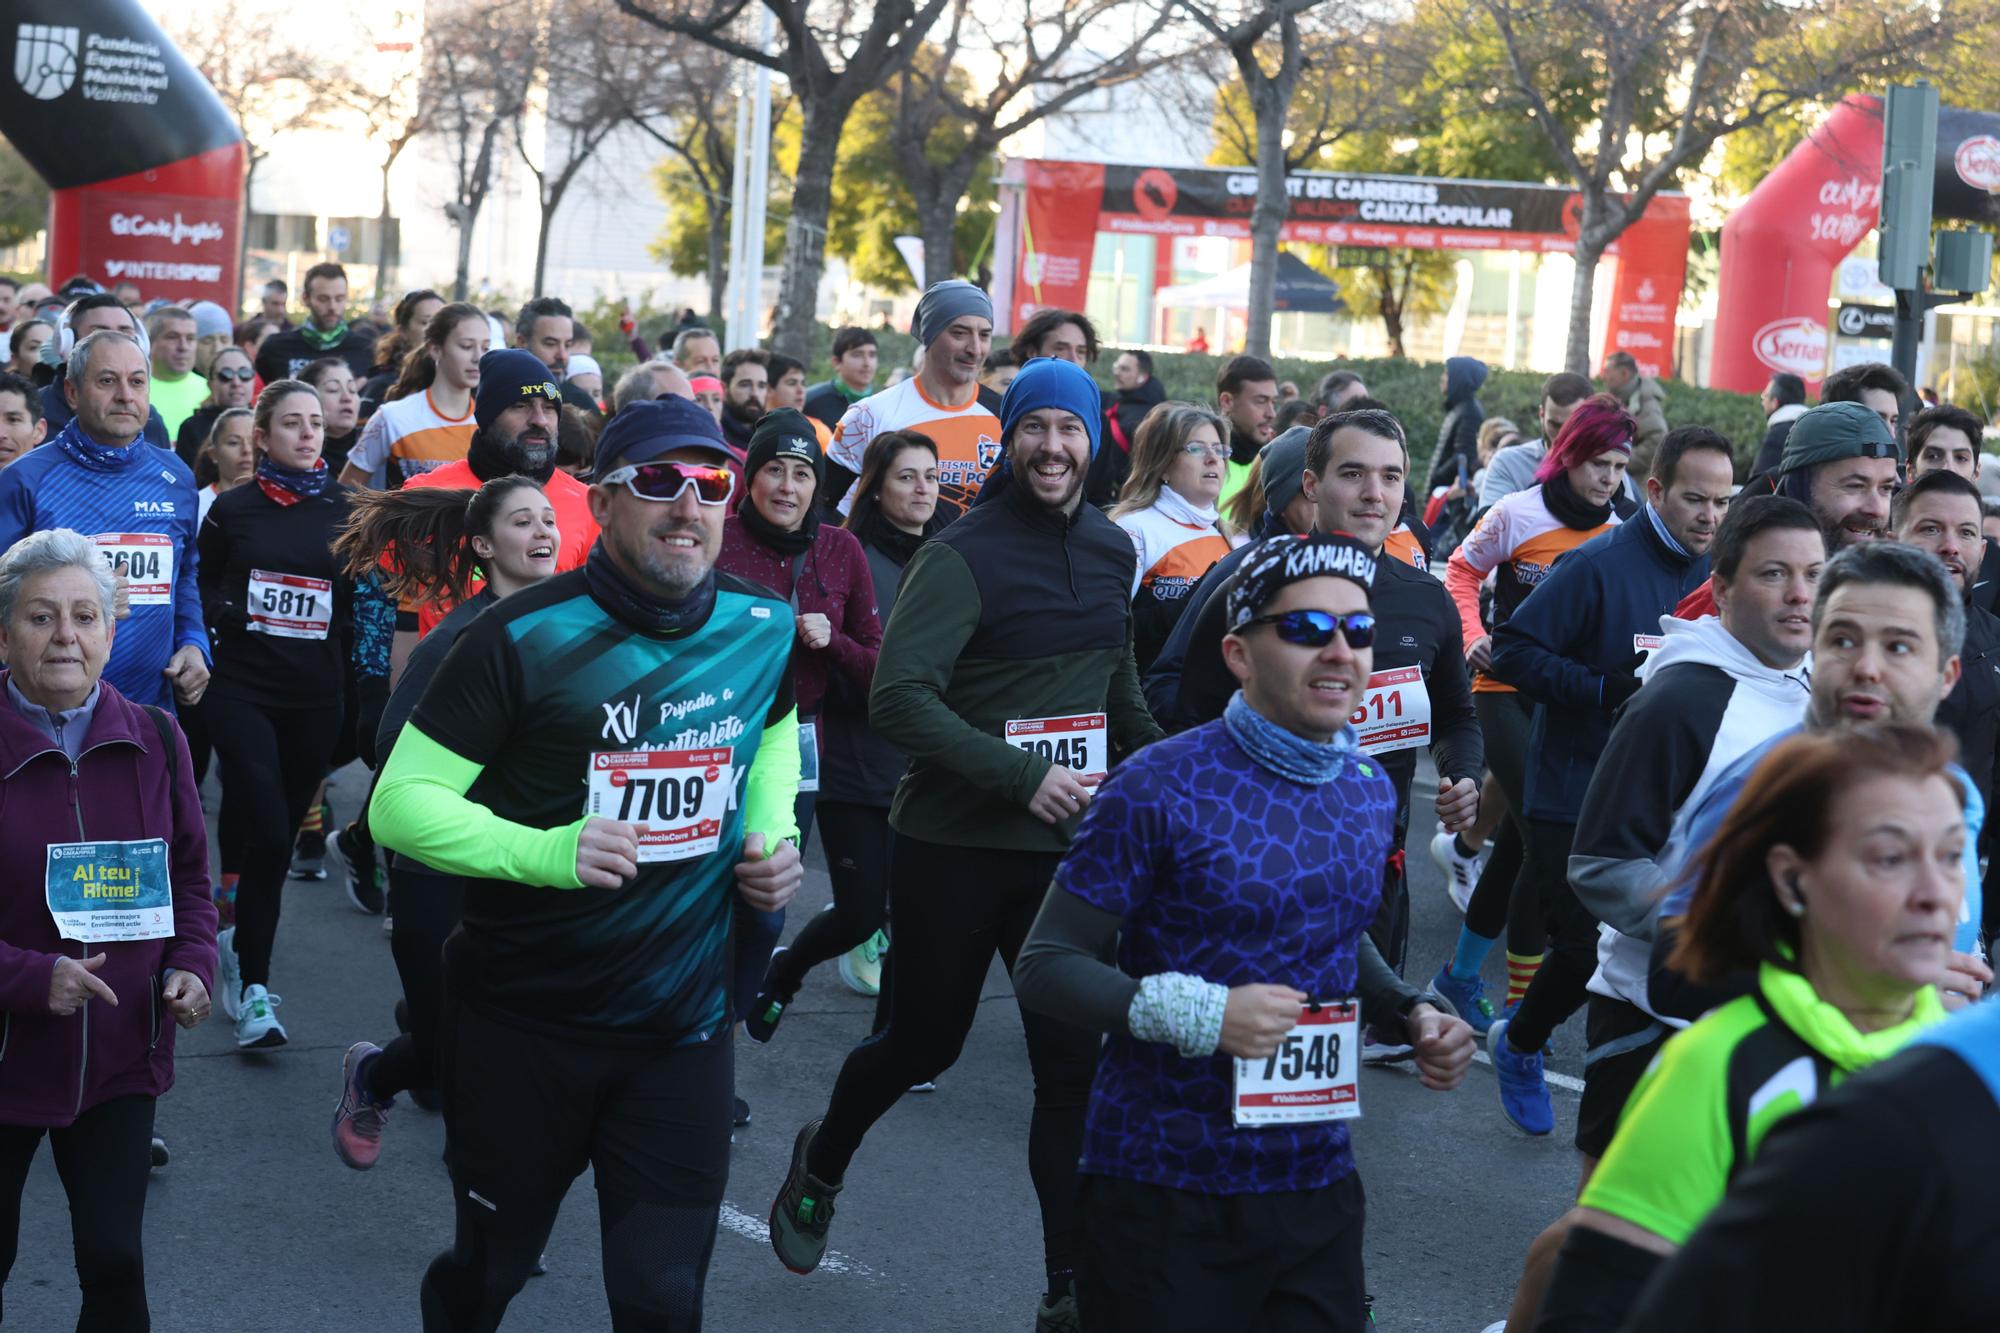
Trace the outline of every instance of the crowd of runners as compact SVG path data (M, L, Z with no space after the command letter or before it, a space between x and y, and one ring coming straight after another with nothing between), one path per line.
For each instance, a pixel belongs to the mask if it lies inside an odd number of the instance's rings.
M455 1236L408 1298L426 1330L493 1330L534 1272L570 1184L593 1171L611 1328L697 1329L738 1125L737 1044L799 1041L785 1019L811 972L825 966L876 1008L768 1190L776 1263L806 1275L825 1258L841 1202L878 1185L856 1154L899 1098L932 1090L961 1055L995 955L1012 975L1026 1041L1028 1179L981 1181L1037 1200L1045 1264L992 1326L1042 1330L1366 1329L1363 1166L1349 1144L1368 1064L1396 1062L1531 1137L1555 1132L1544 1051L1579 1010L1587 1033L1574 1205L1531 1241L1498 1331L1983 1328L2000 1297L1990 1165L2000 1141L2000 1011L1988 1005L1990 803L2000 768L2000 577L1975 415L1920 401L1887 365L1770 382L1762 441L1676 422L1630 356L1546 380L1533 422L1486 419L1478 360L1446 363L1440 436L1421 441L1345 367L1301 392L1256 356L1221 357L1212 393L1171 399L1142 348L1108 354L1082 313L1041 310L996 350L994 307L970 282L937 282L915 306L915 363L886 368L867 329L840 329L826 370L723 340L690 315L657 353L627 328L635 365L607 378L583 322L552 296L503 313L413 290L366 327L337 264L306 272L299 323L281 283L251 319L74 280L57 293L0 282L0 864L0 1283L17 1255L25 1177L46 1137L70 1201L84 1329L149 1328L142 1239L156 1100L172 1087L174 1032L221 1015L245 1052L285 1047L285 966L311 946L280 927L287 882L338 877L356 911L379 920L402 985L326 1075L332 1150L352 1170L387 1169L402 1101L443 1114ZM1411 957L1408 854L1435 858L1462 924L1448 957ZM787 923L815 834L833 887L830 910ZM213 768L221 799L212 840L200 804ZM1481 981L1493 950L1505 949L1505 992ZM1482 1045L1497 1078L1466 1080Z

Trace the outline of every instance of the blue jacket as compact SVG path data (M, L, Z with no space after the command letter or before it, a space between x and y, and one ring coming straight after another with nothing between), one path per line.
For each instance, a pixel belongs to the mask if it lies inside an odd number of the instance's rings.
M149 570L158 575L165 590L135 596L129 617L118 623L103 677L130 701L174 710L173 691L162 673L172 655L184 646L194 645L212 662L197 579L196 523L199 505L192 472L174 453L141 440L114 454L109 466L94 465L74 444L81 432L73 419L62 432L0 471L0 552L34 531L68 527L99 540L101 546L130 549L150 539Z
M1523 799L1528 817L1572 824L1577 822L1589 781L1610 735L1617 698L1606 696L1605 677L1635 675L1647 636L1659 636L1661 618L1709 576L1708 556L1690 557L1671 548L1646 510L1561 557L1549 575L1495 633L1492 674L1535 702Z

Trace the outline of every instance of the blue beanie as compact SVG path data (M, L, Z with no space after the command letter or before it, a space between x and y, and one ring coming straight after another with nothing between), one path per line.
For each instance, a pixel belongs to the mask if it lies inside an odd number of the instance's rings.
M1100 444L1102 421L1102 398L1097 384L1086 371L1071 361L1041 356L1022 366L1005 393L1000 410L1002 447L1010 446L1015 424L1028 412L1052 408L1072 413L1084 423L1090 440L1090 456L1094 459Z
M597 442L593 476L600 479L621 465L645 463L680 449L705 449L725 464L733 459L713 414L687 398L670 396L655 400L641 400L628 404L607 422Z
M480 430L487 429L512 404L528 397L543 396L559 409L561 400L554 373L537 357L523 349L495 349L484 354L479 361L480 378L475 395L475 421Z

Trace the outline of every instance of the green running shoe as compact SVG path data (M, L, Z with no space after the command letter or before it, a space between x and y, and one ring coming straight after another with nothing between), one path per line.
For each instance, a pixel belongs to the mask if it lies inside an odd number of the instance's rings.
M772 1208L769 1225L772 1247L788 1271L805 1276L815 1270L827 1249L827 1234L834 1211L834 1199L842 1186L829 1186L810 1175L805 1168L810 1143L824 1122L818 1117L803 1125L796 1139L790 1169Z

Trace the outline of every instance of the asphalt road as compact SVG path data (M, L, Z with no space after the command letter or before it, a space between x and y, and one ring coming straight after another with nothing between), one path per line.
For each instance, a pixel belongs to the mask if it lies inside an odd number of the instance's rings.
M382 1160L370 1173L351 1172L334 1157L328 1132L343 1051L356 1039L388 1040L399 987L379 919L357 915L334 881L289 885L273 974L291 1044L276 1053L242 1056L221 1018L180 1039L177 1087L159 1104L158 1127L174 1158L151 1182L145 1243L154 1327L159 1330L405 1330L419 1327L416 1290L424 1267L452 1238L441 1119L402 1100L390 1117ZM738 1087L755 1119L739 1136L706 1295L709 1329L1029 1330L1042 1281L1039 1220L1025 1166L1030 1087L1018 1015L1004 971L995 966L965 1054L932 1096L908 1096L882 1121L854 1161L823 1267L806 1279L784 1272L768 1246L764 1222L799 1123L820 1111L844 1053L867 1033L873 1002L847 992L830 966L812 976L773 1045L738 1047ZM1366 1069L1355 1147L1369 1201L1366 1261L1379 1329L1416 1333L1475 1333L1504 1316L1528 1239L1569 1204L1575 1181L1574 1092L1556 1088L1557 1133L1531 1141L1501 1116L1491 1067L1479 1063L1456 1094L1428 1093L1405 1071ZM26 1188L20 1254L4 1294L9 1327L38 1332L72 1327L78 1307L65 1196L45 1151ZM549 1275L532 1280L510 1310L507 1328L580 1331L608 1328L592 1190L581 1180L569 1196L549 1247ZM1421 837L1412 836L1413 974L1428 977L1449 953L1459 922ZM1550 1069L1573 1078L1581 1074L1581 1019L1559 1033ZM828 900L823 864L813 855L792 926ZM343 819L365 790L362 770L349 769L332 796ZM1504 954L1496 949L1486 972L1490 994L1504 987ZM521 1124L522 1152L533 1152L537 1127ZM1436 789L1426 765L1417 790Z

